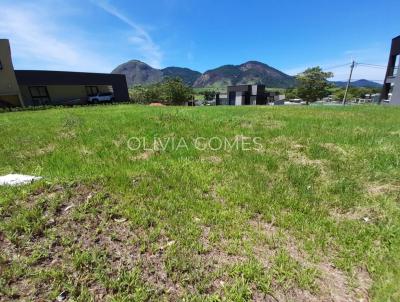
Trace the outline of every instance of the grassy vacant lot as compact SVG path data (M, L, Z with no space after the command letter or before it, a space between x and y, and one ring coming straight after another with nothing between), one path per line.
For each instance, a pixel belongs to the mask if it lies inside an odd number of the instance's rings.
M119 105L0 114L0 174L15 172L43 176L44 180L27 186L15 187L0 187L0 301L16 300L49 301L65 290L68 301L252 301L400 301L400 108L367 107L294 107L190 108ZM189 142L198 136L226 138L239 141L260 136L263 149L246 151L233 149L228 151L198 150ZM132 136L146 137L150 143L153 137L185 139L189 146L175 151L170 145L165 151L129 150L127 141Z

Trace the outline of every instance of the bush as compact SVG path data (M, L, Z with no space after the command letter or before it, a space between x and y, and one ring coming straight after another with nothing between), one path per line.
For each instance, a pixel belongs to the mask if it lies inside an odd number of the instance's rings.
M191 87L187 85L179 78L166 78L163 82L156 84L145 86L137 86L130 90L130 96L131 102L137 103L146 104L153 102L159 102L167 104L181 105L188 101L193 99L193 91Z

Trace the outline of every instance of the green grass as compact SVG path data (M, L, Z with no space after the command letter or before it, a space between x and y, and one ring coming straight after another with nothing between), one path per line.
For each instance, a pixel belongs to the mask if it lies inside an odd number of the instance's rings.
M0 187L0 301L54 299L64 290L72 301L171 301L249 301L271 296L279 300L307 300L312 296L318 300L368 298L374 301L400 301L400 108L371 106L337 107L205 107L197 108L120 105L7 113L0 114L0 174L17 173L41 175L44 179L31 185L16 187ZM228 151L198 150L190 142L187 148L175 150L170 146L164 151L129 150L127 143L130 137L145 137L149 143L155 137L184 138L188 143L198 136L234 139L238 137L260 137L262 150L232 150Z

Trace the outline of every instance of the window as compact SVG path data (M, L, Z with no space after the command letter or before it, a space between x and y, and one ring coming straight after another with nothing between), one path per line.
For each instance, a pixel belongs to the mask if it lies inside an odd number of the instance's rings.
M45 105L50 103L50 99L48 91L46 86L30 86L29 89L34 105Z
M3 70L3 65L0 59L0 71Z
M399 71L400 59L400 55L396 55L394 59L394 62L391 73L390 72L390 76L397 76Z
M97 86L87 86L85 87L86 89L87 96L93 96L97 95L99 91Z

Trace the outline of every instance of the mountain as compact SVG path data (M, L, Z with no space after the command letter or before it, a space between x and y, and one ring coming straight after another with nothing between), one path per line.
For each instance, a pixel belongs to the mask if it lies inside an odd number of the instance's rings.
M174 67L169 67L162 69L156 69L143 62L136 60L132 60L120 65L111 72L115 74L125 74L127 79L128 86L153 84L160 82L166 77L179 77L187 84L194 87L224 87L229 85L246 84L264 84L268 87L279 88L285 88L295 86L295 81L294 77L288 75L263 63L255 61L250 61L240 65L226 65L207 71L203 74L197 71L192 70L188 68Z
M136 85L145 85L157 83L162 81L166 77L178 77L182 79L185 83L191 86L195 81L201 74L200 72L191 70L187 68L173 67L168 67L160 70L152 67L145 63L138 60L132 60L118 66L110 73L117 74L125 74L127 79L127 83L129 87Z
M138 60L132 60L127 62L120 65L110 73L117 74L125 74L126 76L128 87L135 85L149 84L153 84L162 81L163 77L162 71L154 68Z
M362 80L359 80L351 82L351 86L353 87L357 87L374 88L382 88L382 85L378 83L364 79L360 79ZM348 82L342 81L333 81L332 83L339 87L344 88L346 87L347 83Z
M192 70L188 68L174 67L168 67L161 70L163 74L164 77L178 77L182 79L187 85L192 86L197 79L201 76L201 73L197 71Z
M207 71L196 80L193 86L196 87L207 87L211 86L216 87L241 84L264 84L268 87L281 88L287 88L295 85L295 81L294 77L288 75L270 66L260 62L254 61L250 61L240 65L226 65Z

